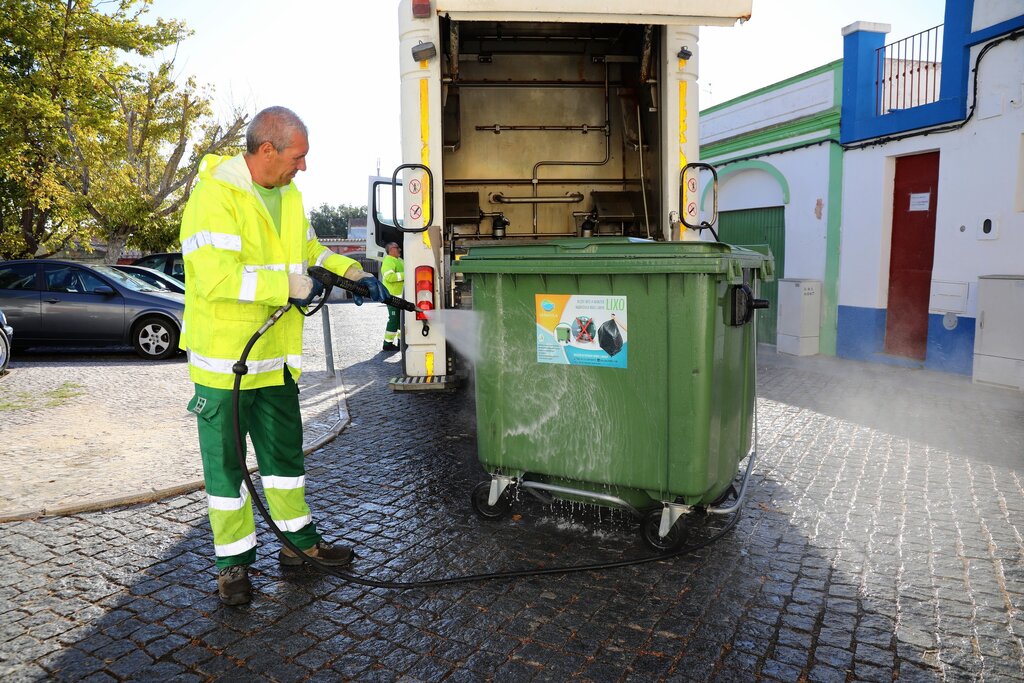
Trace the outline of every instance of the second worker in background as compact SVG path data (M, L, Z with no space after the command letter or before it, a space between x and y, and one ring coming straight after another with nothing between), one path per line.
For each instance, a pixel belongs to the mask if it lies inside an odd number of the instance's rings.
M387 255L383 260L381 268L381 279L391 295L401 297L403 293L404 283L404 263L401 257L401 249L397 243L391 242L385 246ZM390 352L398 351L400 347L400 310L388 304L388 322L384 336L383 351Z

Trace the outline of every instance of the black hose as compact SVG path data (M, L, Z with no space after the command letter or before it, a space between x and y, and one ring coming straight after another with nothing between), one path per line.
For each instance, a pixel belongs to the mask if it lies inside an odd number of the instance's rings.
M259 339L292 305L287 304L278 309L248 341L239 360L232 366L235 377L232 392L232 412L236 454L246 487L261 516L282 545L294 553L304 562L323 573L335 576L347 582L367 587L401 590L438 587L500 579L507 579L602 570L638 565L670 559L699 550L712 544L729 532L739 522L740 512L736 513L726 526L713 536L694 545L684 546L672 552L637 559L546 568L535 568L502 572L476 574L406 582L381 581L356 576L327 565L308 555L288 539L272 520L269 512L257 492L245 461L243 437L240 425L239 407L242 377L248 370L246 363L249 353Z

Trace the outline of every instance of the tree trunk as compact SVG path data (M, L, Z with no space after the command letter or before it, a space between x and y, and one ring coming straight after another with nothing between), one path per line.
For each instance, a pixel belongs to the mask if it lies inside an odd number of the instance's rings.
M111 235L107 241L107 251L103 262L109 265L115 265L123 253L126 240L123 236L117 235Z
M37 223L38 213L33 206L26 206L22 208L21 219L21 227L22 237L25 245L22 254L15 254L15 257L28 258L34 258L39 247L39 242L37 230Z

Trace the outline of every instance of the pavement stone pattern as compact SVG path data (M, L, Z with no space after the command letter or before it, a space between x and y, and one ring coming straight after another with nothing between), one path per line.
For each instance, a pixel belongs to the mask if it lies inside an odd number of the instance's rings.
M202 468L196 433L195 417L185 409L194 392L184 355L161 362L146 361L136 356L130 350L77 350L37 348L15 354L11 372L0 380L0 463L0 520L36 516L45 512L96 508L113 499L157 497L169 489L194 489L202 486ZM299 381L304 423L304 443L310 445L341 427L347 415L339 411L340 385L327 370L320 312L310 319L304 372ZM256 466L250 442L249 463Z
M1024 681L1024 537L1024 452L1024 398L1020 393L971 385L967 378L820 358L788 359L762 347L759 368L760 455L738 525L714 544L685 557L614 570L403 591L370 589L276 564L276 547L266 532L252 573L257 595L248 607L222 607L216 597L212 552L202 492L107 511L0 524L0 680L107 680L606 681ZM476 460L472 394L391 394L385 380L398 372L398 357L378 353L385 317L381 307L336 306L332 310L335 347L352 421L336 440L308 457L307 494L324 535L358 546L353 572L381 579L419 578L647 556L634 525L620 515L546 506L523 495L507 519L484 523L469 510L469 490L485 476Z

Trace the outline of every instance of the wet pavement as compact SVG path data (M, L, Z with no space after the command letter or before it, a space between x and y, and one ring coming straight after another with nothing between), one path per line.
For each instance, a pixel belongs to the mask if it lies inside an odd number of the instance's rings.
M265 531L253 576L257 596L248 607L224 608L217 599L204 496L199 491L144 505L0 524L0 678L7 680L194 680L651 681L893 681L1024 680L1024 487L1024 395L972 385L968 378L822 358L792 359L762 348L759 373L760 455L738 525L713 545L676 559L596 572L403 591L367 588L276 564L276 545ZM484 523L470 511L469 490L484 476L476 460L472 394L393 394L385 387L399 360L376 352L385 317L381 307L335 306L334 345L352 421L335 440L308 457L307 493L324 535L358 547L354 572L386 581L647 557L636 525L619 516L543 505L525 495L505 520Z

